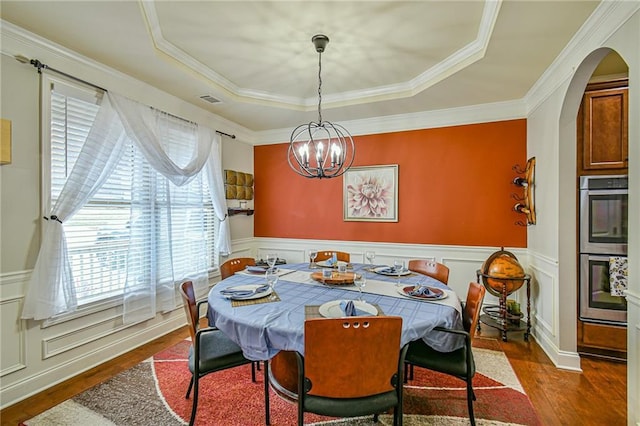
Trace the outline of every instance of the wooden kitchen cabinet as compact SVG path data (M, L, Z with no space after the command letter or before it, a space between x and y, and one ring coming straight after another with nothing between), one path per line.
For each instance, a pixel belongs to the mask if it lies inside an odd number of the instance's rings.
M603 324L588 323L578 320L577 347L579 354L588 355L610 359L623 361L627 359L627 327Z
M628 81L626 79L608 82L589 84L586 89L578 117L578 168L579 175L592 174L626 174L628 169Z

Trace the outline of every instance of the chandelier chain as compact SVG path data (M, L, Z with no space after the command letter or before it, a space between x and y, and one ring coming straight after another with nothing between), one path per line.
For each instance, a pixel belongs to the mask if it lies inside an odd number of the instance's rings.
M322 52L319 52L319 57L318 78L319 83L318 88L318 108L319 124L323 123L322 122L321 103L322 99L321 90L322 83L321 72L321 58Z

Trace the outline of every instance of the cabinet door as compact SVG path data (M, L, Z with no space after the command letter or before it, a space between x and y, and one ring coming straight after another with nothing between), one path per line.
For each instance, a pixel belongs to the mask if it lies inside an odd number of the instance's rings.
M583 170L619 169L628 168L628 89L624 89L614 89L587 91L584 96L583 110L584 116L583 151Z

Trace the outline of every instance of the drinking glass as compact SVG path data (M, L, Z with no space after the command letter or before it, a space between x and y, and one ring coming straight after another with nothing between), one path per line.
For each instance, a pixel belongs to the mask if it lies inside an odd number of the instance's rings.
M317 256L317 250L311 250L309 253L310 261L311 259L310 265L310 269L315 269L316 267L315 260Z
M397 260L394 260L394 269L397 275L397 287L400 287L401 283L401 276L404 271L405 267L405 263L404 260L399 259L395 259Z
M354 274L354 284L358 289L360 294L359 295L359 300L362 301L362 291L363 289L366 285L366 278L364 274L365 273L358 275L359 274Z
M270 269L273 269L276 263L277 258L277 254L273 253L268 253L266 256L266 261Z
M325 279L327 279L331 278L333 273L331 269L323 269L322 272L322 276L323 284L325 283Z
M373 261L375 258L375 252L371 251L366 251L365 254L366 259L368 260L371 266L372 269L373 267Z
M278 274L276 270L272 268L271 268L266 271L265 276L266 281L270 288L271 288L272 292L275 291L275 287L277 283L279 278Z

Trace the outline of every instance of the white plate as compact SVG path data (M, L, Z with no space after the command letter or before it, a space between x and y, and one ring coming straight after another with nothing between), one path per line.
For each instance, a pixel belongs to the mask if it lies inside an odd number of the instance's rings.
M387 272L386 270L390 268L392 268L388 266L381 266L373 269L373 273L374 272L381 275L390 276L398 276L398 274L394 272ZM403 271L400 275L403 276L409 275L413 272L407 269Z
M319 307L319 311L320 315L326 318L341 318L346 317L341 309L340 304L343 300L334 300L323 304ZM373 316L377 316L378 312L376 307L366 302L362 301L358 301L354 300L354 304L357 309L367 312Z
M274 291L270 288L266 289L268 290L249 296L233 296L235 295L223 296L228 299L235 300L250 300L262 298L269 295ZM264 284L254 284L252 285L241 285L230 287L227 289L242 290L254 290L257 288L262 286Z
M408 286L402 286L396 289L399 293L410 298L425 301L435 301L444 299L448 297L448 293L441 289L434 287L427 287L431 290L439 294L437 297L419 296L409 294L409 292L413 291L414 287L412 284Z
M256 272L248 271L246 268L242 270L234 273L237 274L251 276L257 277L264 276L266 272L266 270L261 272ZM289 274L293 272L294 272L294 270L278 268L275 268L278 276L281 276Z

